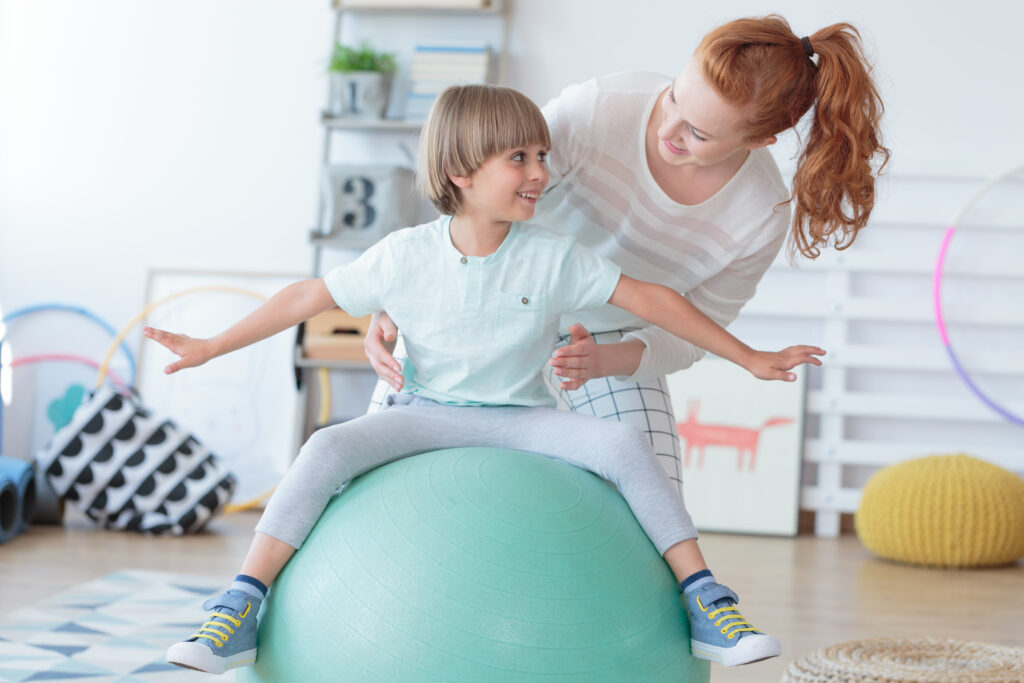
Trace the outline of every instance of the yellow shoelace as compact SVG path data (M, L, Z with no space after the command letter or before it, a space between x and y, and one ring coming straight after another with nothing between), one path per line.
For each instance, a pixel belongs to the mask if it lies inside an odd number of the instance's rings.
M231 623L237 628L241 626L241 620L245 618L250 611L251 603L247 603L246 610L237 618L230 615L218 612L212 613L210 620L206 621L200 629L189 638L203 638L211 640L218 647L223 647L223 643L228 641L229 635L233 635L234 631L227 623L215 621L212 619L219 617L226 620ZM224 633L221 629L226 629L228 633Z
M699 597L697 597L697 601L702 612L706 613L708 618L714 621L717 616L718 618L714 623L715 627L719 627L721 633L729 639L733 639L738 634L744 632L760 632L753 625L746 621L734 604L729 606L716 609L708 613L708 608L704 606ZM729 622L723 626L723 622Z

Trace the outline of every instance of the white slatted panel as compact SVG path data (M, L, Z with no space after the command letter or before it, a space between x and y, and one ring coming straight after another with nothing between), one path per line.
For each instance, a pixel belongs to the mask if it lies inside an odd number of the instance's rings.
M818 343L830 351L824 366L809 373L801 507L816 512L815 531L820 536L838 535L840 513L856 511L863 483L880 467L923 455L964 452L1024 474L1024 429L1002 419L978 400L956 375L935 326L931 284L939 249L949 224L986 179L886 177L880 185L880 200L870 223L850 250L828 252L812 263L801 259L793 266L781 257L767 274L757 294L730 330L759 347L775 348L795 343ZM1024 214L1015 222L959 228L953 245L962 247L945 267L944 310L953 340L979 337L983 353L975 342L967 363L973 375L999 387L999 402L1016 414L1024 413ZM987 335L997 340L989 351L983 344Z

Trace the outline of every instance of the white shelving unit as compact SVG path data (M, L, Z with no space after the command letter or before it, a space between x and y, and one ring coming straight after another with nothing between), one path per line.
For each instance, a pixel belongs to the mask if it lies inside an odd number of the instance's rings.
M508 41L507 0L490 0L477 6L430 6L428 0L372 5L362 1L334 0L334 27L330 49L336 44L357 45L366 40L376 49L396 53L399 68L394 80L387 118L376 120L356 119L320 114L323 132L320 164L322 170L335 163L377 163L412 167L421 123L396 118L408 84L407 74L414 46L422 40L484 40L491 46L494 63L492 80L502 83L506 69L506 48ZM318 414L315 405L317 389L309 392L311 372L323 368L331 372L332 418L352 417L364 413L376 377L366 362L313 360L302 357L300 348L296 349L295 366L302 379L304 396L303 434L309 434L313 428L312 416ZM317 193L316 219L309 236L313 251L312 276L320 276L335 265L355 258L368 244L336 244L330 237L326 210L328 199L322 183ZM429 220L432 211L424 204L423 220Z
M505 0L480 0L478 7L460 6L468 3L422 0L373 3L366 0L335 0L333 4L335 21L330 49L336 44L357 45L367 40L376 49L396 54L399 67L394 79L387 118L376 120L355 119L322 115L323 139L320 163L322 168L339 161L365 161L411 166L421 124L397 118L408 84L407 74L414 46L421 40L484 40L490 45L495 61L493 79L502 82L506 69L506 46L508 42ZM321 186L317 201L316 225L311 236L314 247L313 273L319 274L324 271L323 249L329 246L324 215L326 198ZM360 244L356 248L365 248L369 244Z

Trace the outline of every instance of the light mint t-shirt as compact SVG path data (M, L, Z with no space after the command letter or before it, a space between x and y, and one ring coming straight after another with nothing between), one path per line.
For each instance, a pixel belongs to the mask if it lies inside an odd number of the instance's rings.
M561 314L605 305L618 284L620 267L576 243L572 237L558 235L528 224L514 223L499 249L485 257L463 256L453 245L449 234L450 215L435 221L391 233L352 262L331 270L323 279L338 306L355 317L385 310L403 333L408 359L403 367L404 390L440 402L459 405L555 406L555 402L544 384L541 373L553 349Z

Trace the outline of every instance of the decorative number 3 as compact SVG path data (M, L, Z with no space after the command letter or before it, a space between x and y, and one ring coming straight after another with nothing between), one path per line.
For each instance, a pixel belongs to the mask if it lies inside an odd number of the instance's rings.
M374 194L375 186L371 179L364 177L349 177L342 186L342 194L352 199L353 203L346 204L353 207L341 216L341 221L347 228L364 229L372 225L376 218L376 209L369 203Z

